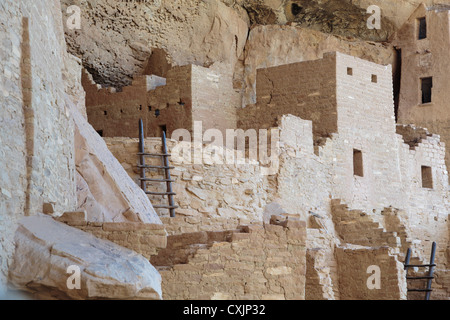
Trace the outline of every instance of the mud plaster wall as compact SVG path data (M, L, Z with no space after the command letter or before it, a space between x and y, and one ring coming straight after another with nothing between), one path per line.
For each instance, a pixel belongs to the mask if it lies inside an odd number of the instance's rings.
M328 56L327 58L286 65L258 70L256 80L257 104L238 110L238 127L244 129L267 129L276 125L277 119L284 114L291 114L306 120L313 120L313 131L316 136L326 136L337 131L336 93L336 62L334 56Z
M42 210L43 203L53 203L58 212L74 209L76 205L73 150L73 125L64 104L64 85L63 73L65 69L65 45L59 1L37 1L20 3L7 0L0 3L0 29L2 48L0 52L0 71L3 75L0 81L0 98L2 107L0 111L0 126L5 134L0 137L0 224L1 241L0 272L0 291L4 286L13 246L12 239L17 220L25 214L32 214Z
M140 76L135 78L132 85L124 88L121 92L117 92L112 88L101 88L96 85L88 73L84 71L83 84L87 92L86 99L86 106L89 122L105 137L138 137L138 119L144 119L144 134L149 137L160 136L164 126L169 137L176 129L186 129L192 133L194 121L201 121L203 130L213 128L225 133L227 129L236 129L236 109L240 102L240 96L232 87L231 75L219 73L212 68L206 68L194 65L188 65L180 67L175 67L168 71L166 78L154 76Z
M358 249L350 248L337 248L336 253L338 262L340 295L342 300L406 300L406 289L405 272L403 269L403 265L391 251L390 248L384 248L362 248ZM380 283L379 289L370 289L366 283L373 283L367 279L373 274L373 271L367 272L368 268L373 265L374 261L378 262L375 266L379 267Z
M398 32L392 44L401 49L402 59L402 72L399 107L399 123L407 124L411 123L426 128L431 132L440 135L442 140L446 145L450 144L450 133L448 129L450 120L447 114L447 106L450 96L447 85L450 81L448 59L448 53L450 49L449 34L450 27L448 10L438 11L431 10L427 11L425 7L421 6ZM431 103L422 104L421 95L421 79L425 77L433 77L432 98ZM427 38L418 40L418 22L417 18L426 17L427 25ZM446 149L446 166L450 166L450 148Z

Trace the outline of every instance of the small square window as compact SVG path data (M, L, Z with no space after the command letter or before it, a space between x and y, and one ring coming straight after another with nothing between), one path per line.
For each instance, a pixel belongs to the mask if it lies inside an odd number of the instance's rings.
M353 68L348 67L347 70L347 75L353 75Z
M107 111L104 111L104 115L106 116L107 115Z
M353 152L353 167L354 175L357 176L363 177L364 176L363 163L363 156L361 151L356 149L354 149Z
M422 166L421 169L422 187L425 188L433 189L433 185L432 168L427 166Z
M372 83L377 83L378 82L377 77L377 75L373 74L372 73L371 79Z

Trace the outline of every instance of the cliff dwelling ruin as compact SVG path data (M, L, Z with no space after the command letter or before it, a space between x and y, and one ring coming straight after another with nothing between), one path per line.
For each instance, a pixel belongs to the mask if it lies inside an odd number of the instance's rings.
M121 300L450 300L449 110L450 1L376 1L381 11L381 29L367 28L369 1L263 1L187 0L181 1L45 0L27 1L1 0L0 13L0 299Z

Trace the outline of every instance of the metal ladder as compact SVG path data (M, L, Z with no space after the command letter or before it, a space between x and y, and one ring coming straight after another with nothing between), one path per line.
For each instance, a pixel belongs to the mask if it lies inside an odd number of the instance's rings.
M434 278L434 270L436 266L435 261L436 246L436 242L433 242L432 247L430 260L430 264L414 265L410 264L411 254L411 247L407 251L404 267L406 271L406 280L427 280L427 284L426 289L408 289L408 292L425 292L425 300L430 300L432 290L431 285L432 287L432 281ZM408 276L408 271L410 267L415 268L415 267L420 268L429 268L428 275L426 276L422 276L416 277Z
M170 155L168 152L166 137L166 133L163 131L162 140L162 153L158 154L146 153L145 151L144 128L142 118L139 121L139 153L140 163L137 168L140 168L140 177L141 187L147 195L168 196L168 205L152 205L156 209L168 209L170 212L170 217L175 217L175 209L179 208L175 204L174 197L177 194L173 192L172 182L176 182L171 178L170 169L176 168L169 165L169 159ZM147 186L149 182L166 182L167 192L154 192L148 191ZM149 169L155 169L164 170L164 178L160 179L146 178L146 172ZM162 160L162 166L146 165L146 157L160 157Z

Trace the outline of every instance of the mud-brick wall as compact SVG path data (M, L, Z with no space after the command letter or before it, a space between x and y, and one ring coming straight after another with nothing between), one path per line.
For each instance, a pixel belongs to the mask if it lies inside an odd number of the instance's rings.
M64 81L63 72L66 56L60 4L57 0L18 1L12 0L1 0L0 5L0 86L0 263L0 294L6 281L8 265L13 249L13 237L17 220L24 214L32 214L42 210L43 203L54 203L56 211L73 210L76 204L74 175L73 126L64 103Z
M141 254L148 259L153 255L157 254L158 250L166 247L167 243L167 233L164 228L164 225L154 224L146 224L129 222L115 223L109 223L78 221L74 222L70 221L64 221L66 224L92 234L98 238L108 240Z
M290 114L305 120L313 120L313 132L315 136L326 136L337 131L336 78L336 58L331 54L319 60L308 61L257 70L256 85L257 103L238 110L238 127L245 129L271 128L277 125L277 119L283 115Z
M338 263L340 300L406 300L406 276L402 263L398 261L397 256L393 254L393 250L389 247L371 248L366 247L356 248L344 248L340 247L336 249L336 255ZM379 289L371 286L377 283L375 278L379 274ZM369 269L372 265L379 269Z
M216 232L207 232L174 236L168 237L168 245L169 255L164 256L164 251L160 252L161 257L152 258L152 264L157 265L163 280L162 284L164 299L168 300L201 299L249 299L256 300L283 299L300 300L305 299L306 249L306 223L298 221L290 221L283 226L277 225L253 225L245 226L232 233ZM177 259L176 254L184 255L189 251L191 256L184 260Z
M113 88L102 88L94 82L91 75L84 71L82 80L83 86L86 91L86 107L88 119L91 125L104 137L139 137L139 119L143 119L145 136L161 136L162 131L161 127L165 126L168 133L180 128L192 129L192 107L191 72L192 66L188 65L181 67L175 67L168 72L167 79L154 76L140 76L135 78L131 86L124 87L120 93Z

